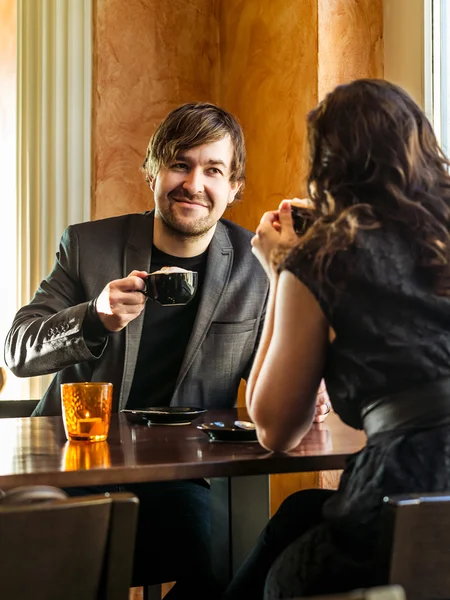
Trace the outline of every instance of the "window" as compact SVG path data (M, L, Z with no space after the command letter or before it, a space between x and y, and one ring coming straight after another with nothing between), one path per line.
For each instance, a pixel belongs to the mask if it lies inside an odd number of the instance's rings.
M1 0L2 14L0 22L0 180L2 184L0 234L0 254L2 258L2 276L0 280L0 366L2 366L4 340L17 308L29 302L40 282L51 269L60 236L69 223L90 220L90 152L92 0L59 0L55 3L42 0ZM49 376L17 379L8 370L6 384L0 399L40 398L49 382Z
M450 7L447 0L425 0L425 101L427 114L431 118L435 131L445 153L450 155L450 95L448 69L450 68L450 46L448 40L450 33Z
M0 201L2 217L0 221L0 251L2 270L0 281L0 366L4 366L3 359L3 353L4 341L17 308L17 288L16 284L18 268L16 251L17 241L16 175L17 171L16 151L17 125L17 79L16 46L17 35L16 22L16 0L5 0L2 5L2 17L0 21L0 179L2 186ZM0 398L6 398L11 399L27 395L26 383L14 377L11 372L6 371L6 384L1 393Z

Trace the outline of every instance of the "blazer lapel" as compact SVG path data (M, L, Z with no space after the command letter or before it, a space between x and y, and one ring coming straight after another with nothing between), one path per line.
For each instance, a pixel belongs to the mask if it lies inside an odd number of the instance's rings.
M189 342L188 343L175 388L174 398L192 363L198 350L204 339L212 321L217 306L228 283L233 262L234 251L225 226L219 221L214 235L209 247L206 270L201 299Z
M126 277L132 270L139 270L150 271L153 236L154 214L153 211L144 215L130 215L130 221L124 255L123 276ZM144 319L145 310L138 317L129 323L125 329L125 352L122 382L119 401L119 410L125 408L127 402L133 379L138 354Z

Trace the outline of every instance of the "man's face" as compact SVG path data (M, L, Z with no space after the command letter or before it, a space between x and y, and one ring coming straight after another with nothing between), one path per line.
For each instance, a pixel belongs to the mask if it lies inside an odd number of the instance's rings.
M233 200L239 188L239 182L230 183L230 178L233 149L229 135L220 140L179 152L172 162L166 167L162 167L157 176L151 180L151 188L154 192L156 219L160 218L166 227L176 233L188 237L200 237L213 228L228 206Z

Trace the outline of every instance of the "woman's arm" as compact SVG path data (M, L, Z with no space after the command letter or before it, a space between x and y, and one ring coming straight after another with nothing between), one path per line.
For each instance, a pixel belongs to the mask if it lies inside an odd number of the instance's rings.
M260 442L268 449L282 451L288 450L298 445L310 426L314 416L317 392L323 372L328 342L329 325L318 303L308 288L289 272L283 272L279 277L271 258L278 247L294 247L297 238L293 229L289 202L282 202L279 211L264 214L252 243L253 250L268 274L270 281L270 293L263 333L247 387L246 402L249 413L256 425Z
M310 291L292 273L285 271L280 276L274 298L273 319L266 320L263 338L264 344L258 353L250 378L251 384L247 389L246 400L248 411L257 428L258 438L262 445L268 449L276 451L287 451L297 446L310 428L314 415L317 392L323 373L327 352L329 325L318 303Z

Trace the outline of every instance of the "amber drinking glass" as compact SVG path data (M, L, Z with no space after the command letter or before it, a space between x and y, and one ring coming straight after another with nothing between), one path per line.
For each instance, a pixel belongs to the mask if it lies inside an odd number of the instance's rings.
M62 408L64 425L68 440L77 441L89 441L94 442L106 440L109 430L112 406L113 384L104 382L61 383Z

